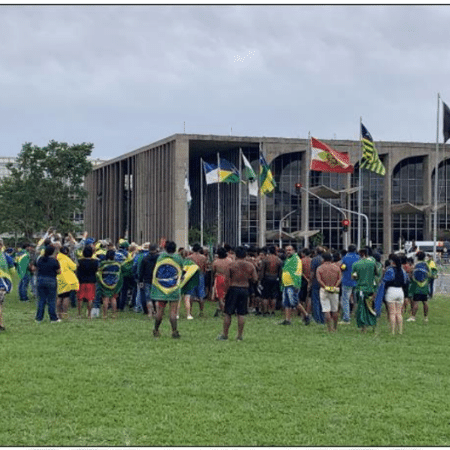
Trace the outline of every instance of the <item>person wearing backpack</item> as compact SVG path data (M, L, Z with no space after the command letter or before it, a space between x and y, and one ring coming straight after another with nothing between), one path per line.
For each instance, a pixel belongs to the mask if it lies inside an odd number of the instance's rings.
M424 321L428 323L428 305L427 303L429 295L429 289L430 271L425 259L425 253L422 251L418 251L416 255L418 262L416 263L412 272L412 277L409 290L409 296L412 301L412 308L411 315L407 320L407 322L412 322L416 321L416 314L418 310L419 301L423 303Z

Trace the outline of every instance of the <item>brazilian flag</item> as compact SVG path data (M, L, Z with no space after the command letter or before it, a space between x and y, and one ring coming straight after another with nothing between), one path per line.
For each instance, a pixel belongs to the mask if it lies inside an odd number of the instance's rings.
M285 260L282 270L281 285L282 287L293 286L297 288L301 288L302 268L302 263L300 259L297 254L293 254L292 256Z
M23 279L28 270L28 268L30 261L30 257L28 253L29 252L24 251L24 252L17 256L16 261L17 267L17 271L20 279Z
M167 301L176 301L180 300L182 294L195 286L195 276L199 269L197 265L189 260L184 260L179 254L169 254L164 252L159 256L154 269L151 293L152 300Z
M5 256L3 252L0 252L0 289L4 289L7 293L11 292L12 288L12 280L11 276L9 272L9 267Z
M123 278L121 268L121 264L115 261L105 260L100 263L98 270L96 274L98 283L97 284L102 296L105 297L111 297L116 294L120 292L123 284Z

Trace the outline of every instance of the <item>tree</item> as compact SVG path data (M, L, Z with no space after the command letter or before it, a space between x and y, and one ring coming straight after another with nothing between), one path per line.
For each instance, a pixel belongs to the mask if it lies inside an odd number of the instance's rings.
M50 226L55 226L60 232L67 232L75 229L73 218L74 213L82 211L87 193L83 186L84 178L92 169L92 164L88 159L92 152L93 144L88 143L76 144L70 146L66 143L60 143L52 140L46 147L40 147L27 143L23 145L15 163L7 165L12 174L1 181L0 188L0 232L14 232L23 233L27 238L31 238L34 233L46 229Z

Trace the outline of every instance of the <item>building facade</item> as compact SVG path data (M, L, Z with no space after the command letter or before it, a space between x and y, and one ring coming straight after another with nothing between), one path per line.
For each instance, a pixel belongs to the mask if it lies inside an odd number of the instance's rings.
M355 169L353 174L317 172L309 170L310 152L307 139L177 134L96 166L86 180L88 195L85 217L85 226L91 236L116 240L122 237L138 242L150 241L158 243L162 238L174 240L180 247L188 244L188 229L202 230L205 242L209 239L234 245L245 244L262 246L271 243L280 243L285 244L297 241L302 246L304 236L310 236L309 243L322 241L325 246L340 249L351 243L365 244L367 231L370 245L381 248L385 253L399 248L403 241L433 239L435 163L438 157L438 240L450 227L448 200L450 196L450 164L443 151L436 152L436 144L391 142L375 142L376 147L386 170L385 177L361 169L362 201L362 212L368 219L368 229L364 217L357 215L360 180L359 162L361 155L360 142L347 140L321 140L338 151L348 152ZM206 185L200 162L217 163L218 155L241 168L240 151L244 154L257 172L260 150L265 155L277 184L275 191L260 198L249 196L247 185L219 183ZM185 178L187 173L192 197L190 208L186 201ZM348 233L342 231L343 208L351 222ZM310 194L303 188L298 190L298 183L309 187Z

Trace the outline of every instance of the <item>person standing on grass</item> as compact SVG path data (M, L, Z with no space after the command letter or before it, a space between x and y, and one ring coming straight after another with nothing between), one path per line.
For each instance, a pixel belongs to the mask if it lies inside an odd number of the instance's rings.
M299 302L299 291L301 286L302 274L302 264L300 259L292 245L288 245L285 250L286 254L286 258L283 264L281 276L282 302L285 312L285 320L279 323L282 325L291 325L291 319L293 311L298 309L303 316L305 324L307 326L310 322L310 317L303 307Z
M202 317L204 308L205 286L205 276L207 264L207 258L201 252L202 248L197 242L192 249L193 253L188 256L187 258L193 261L200 269L199 274L199 281L197 286L191 290L187 292L184 297L185 309L188 321L193 319L192 312L192 301L199 301L200 313Z
M434 284L435 278L436 280L438 276L438 272L437 267L435 262L432 258L432 254L427 254L426 257L426 262L428 266L430 276L429 279L429 298L431 299L433 298L434 290Z
M245 260L247 252L243 246L236 249L236 260L230 264L229 273L230 286L225 299L225 314L223 324L223 333L217 337L218 340L227 340L233 314L237 314L238 329L237 340L240 341L243 339L243 333L245 322L245 315L247 315L250 283L255 283L259 279L254 265L250 262Z
M377 312L381 309L382 298L383 294L387 305L392 334L394 335L396 331L401 335L403 331L403 318L402 314L404 298L404 289L408 284L408 274L403 270L400 257L392 253L389 257L390 265L387 269L383 277L377 293L375 304Z
M212 264L213 290L213 299L217 299L218 303L218 307L215 312L214 317L218 317L219 315L224 313L225 300L227 291L229 286L229 270L231 262L227 257L227 252L224 247L220 247L217 251L217 259L214 260Z
M300 253L300 256L302 264L302 279L299 297L300 304L304 307L309 316L311 313L311 306L310 287L311 265L312 258L311 257L311 250L308 248L303 248Z
M321 306L325 317L325 321L329 332L336 332L338 320L339 296L339 288L342 278L341 270L339 266L332 262L332 255L329 253L322 253L323 262L317 269L316 274L317 280L321 286L319 291Z
M168 302L170 306L170 322L172 330L172 338L179 338L180 335L177 329L177 317L178 303L181 298L181 291L180 286L183 273L183 259L180 255L176 253L176 243L172 241L166 241L164 248L165 251L160 254L157 260L153 274L151 294L151 299L157 301L157 310L155 320L153 333L154 337L160 337L160 333L159 328L162 322L165 308Z
M341 264L342 275L341 288L341 299L342 319L341 324L349 324L351 316L350 306L352 299L352 294L353 290L356 285L356 281L351 276L353 268L353 264L360 260L360 256L357 254L355 245L351 244L348 248L348 252L346 254L342 259Z
M99 265L99 261L93 258L93 248L90 246L86 246L82 251L82 258L79 259L76 274L80 284L77 294L78 317L81 317L82 305L85 300L87 303L87 317L91 319L91 312L93 303L95 299L96 287L96 274Z
M261 271L260 275L262 287L262 310L263 314L269 313L271 314L275 314L276 300L279 292L280 286L279 278L281 273L282 263L281 259L276 254L276 249L273 245L268 248L268 254L262 259L261 266Z
M159 255L157 251L157 244L150 244L148 253L143 259L141 263L138 268L138 280L140 289L143 290L144 294L141 298L142 305L147 304L147 313L149 318L153 317L156 311L156 306L151 298L151 291L153 278L153 274L156 263Z
M37 274L37 283L38 301L36 317L36 322L41 323L44 317L45 305L48 305L48 312L51 323L61 322L57 317L56 310L57 282L57 276L60 272L60 265L56 258L53 256L55 252L55 247L52 245L45 246L44 255L39 257L36 262Z
M311 294L312 314L313 318L316 323L324 324L325 322L323 313L321 308L320 301L320 285L317 280L316 273L317 268L322 264L323 260L322 255L324 252L324 248L319 245L316 249L316 255L312 258L311 263L310 278Z
M57 314L60 319L68 319L68 311L70 298L72 291L75 295L79 288L79 282L75 273L77 268L76 263L69 258L69 248L65 246L60 247L60 244L55 244L55 249L57 249L57 259L60 264L60 272L57 276Z
M411 315L407 320L407 322L412 322L416 321L416 316L418 309L419 302L423 303L424 321L428 323L428 305L430 273L428 264L425 261L425 253L422 251L418 251L416 255L418 262L416 263L412 272L412 277L409 290L409 296L412 301L412 308Z
M356 285L353 292L357 302L356 319L357 325L360 329L365 333L368 326L376 327L376 313L373 306L373 296L375 289L375 281L377 274L377 269L375 260L371 257L369 259L367 249L365 248L359 250L360 260L353 264L352 272L352 276L356 281Z
M12 289L12 279L10 273L10 269L14 268L14 260L6 253L0 248L0 331L5 331L3 319L3 304L6 296ZM3 242L0 243L3 244Z
M103 319L107 319L109 305L111 304L112 312L112 317L114 320L117 316L117 297L121 290L123 282L121 264L115 260L116 251L111 249L106 252L106 259L100 263L96 274L97 280L97 289L101 298L102 298Z

